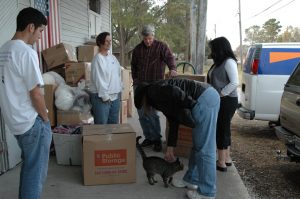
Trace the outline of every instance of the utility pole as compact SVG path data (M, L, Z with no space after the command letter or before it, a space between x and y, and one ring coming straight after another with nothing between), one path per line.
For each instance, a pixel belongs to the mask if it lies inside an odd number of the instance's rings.
M241 68L243 65L243 51L242 36L242 30L241 15L241 2L242 1L238 0L239 2L239 24L240 40L240 56Z
M199 19L198 22L199 22L197 38L197 56L195 69L197 74L202 74L203 72L203 68L205 61L205 51L206 37L206 33L207 7L207 0L200 0L199 3L199 11L198 15Z
M217 27L215 23L214 25L214 38L216 38L217 32Z
M190 9L190 63L194 66L196 66L196 60L197 52L196 45L197 41L196 37L197 31L196 27L197 25L196 21L197 11L196 9L197 7L195 3L195 0L191 0Z

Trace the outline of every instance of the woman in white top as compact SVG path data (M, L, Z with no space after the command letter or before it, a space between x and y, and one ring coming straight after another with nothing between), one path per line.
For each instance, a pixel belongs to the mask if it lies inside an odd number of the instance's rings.
M98 47L99 45L99 52L94 57L92 61L91 68L91 88L90 86L91 96L92 110L95 124L115 124L119 123L120 97L120 93L122 89L121 74L121 67L116 57L109 52L111 45L111 38L110 33L106 32L102 32L97 36L96 41Z
M218 116L217 127L217 132L216 137L218 157L217 166L217 170L224 172L227 172L227 167L232 165L232 161L230 156L231 134L231 121L236 109L238 105L238 101L237 88L239 84L238 79L237 60L233 52L230 44L228 40L224 37L219 37L209 42L209 46L211 50L211 57L214 62L208 73L207 80L219 93L221 101L220 102L220 108Z

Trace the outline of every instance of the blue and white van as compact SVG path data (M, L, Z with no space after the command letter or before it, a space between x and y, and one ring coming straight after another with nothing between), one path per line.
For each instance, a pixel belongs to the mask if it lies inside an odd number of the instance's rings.
M240 104L238 110L239 116L245 119L254 120L252 119L270 121L269 125L279 123L280 103L285 84L300 60L300 43L263 43L259 44L256 44L249 47L245 62L243 66L241 90L240 95Z

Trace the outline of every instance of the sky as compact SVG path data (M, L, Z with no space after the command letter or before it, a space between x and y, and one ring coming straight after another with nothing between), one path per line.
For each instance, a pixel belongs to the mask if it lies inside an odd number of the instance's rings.
M245 37L244 30L249 27L253 25L258 25L261 27L268 19L274 18L279 21L283 31L287 26L291 25L294 27L300 27L300 0L241 0L241 23L243 35L242 36L242 40ZM207 13L207 20L206 31L208 39L212 39L216 37L223 36L227 38L230 42L234 50L238 47L240 43L239 22L239 0L207 0L208 4ZM156 0L157 4L163 4L167 0Z
M241 0L241 14L242 30L243 34L242 38L244 39L245 35L244 36L245 29L253 25L258 25L261 27L268 19L274 18L278 21L280 21L280 25L282 26L281 30L285 30L288 25L292 25L294 27L300 27L300 0ZM206 30L208 38L211 39L221 36L225 36L229 40L231 44L233 49L239 46L240 42L239 23L239 0L208 0L207 17L207 28Z

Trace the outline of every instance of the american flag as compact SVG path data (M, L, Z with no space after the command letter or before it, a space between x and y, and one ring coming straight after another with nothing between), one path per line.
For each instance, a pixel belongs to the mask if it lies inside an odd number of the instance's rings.
M60 43L60 26L59 5L59 0L34 0L34 7L42 12L46 17L48 21L48 24L42 34L41 38L36 44L36 49L39 57L40 65L41 70L43 68L41 51L48 48Z

